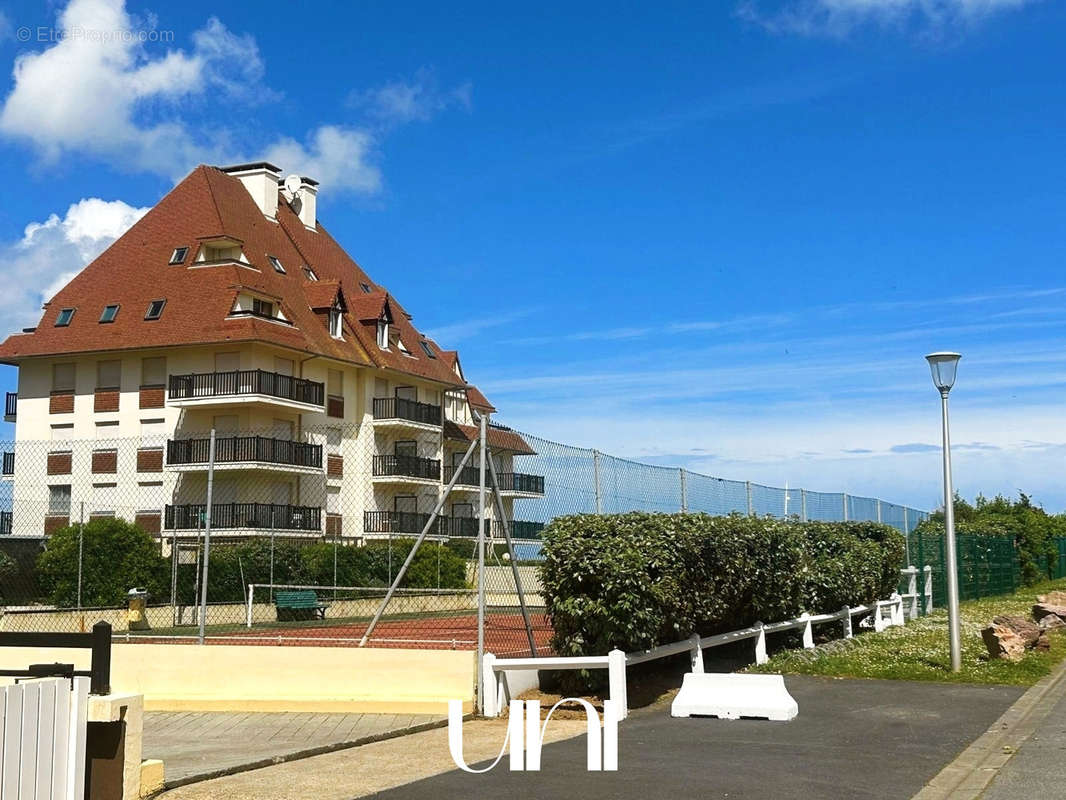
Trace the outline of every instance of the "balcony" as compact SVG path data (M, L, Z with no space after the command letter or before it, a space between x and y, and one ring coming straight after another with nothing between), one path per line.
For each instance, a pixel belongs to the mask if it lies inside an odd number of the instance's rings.
M453 489L460 490L478 489L480 484L480 471L479 467L465 466L460 472ZM457 471L457 467L453 466L445 466L442 480L444 484L448 484Z
M224 372L198 373L169 376L167 405L179 407L204 407L254 403L300 409L323 410L325 399L323 383L262 370L239 370Z
M364 533L384 533L417 535L421 533L429 519L430 515L426 513L389 511L364 511ZM444 518L438 516L432 534L441 534L445 523Z
M322 473L322 446L290 440L256 436L215 437L215 470L239 470L250 469L279 472ZM210 438L171 440L167 442L166 468L175 471L202 471L208 468L210 449Z
M17 401L18 397L16 392L7 392L5 402L5 411L4 422L16 422Z
M544 476L518 473L498 473L501 495L513 497L537 498L544 496Z
M12 534L12 526L13 512L9 511L0 511L0 536L8 536Z
M540 540L542 531L545 527L545 523L522 521L512 521L512 535L515 539L534 540Z
M372 480L376 483L405 483L438 484L440 480L441 468L439 460L405 455L375 455L372 461Z
M373 418L375 427L386 427L422 430L434 430L440 428L442 418L440 406L420 402L396 397L373 398Z
M259 531L274 531L321 532L321 508L277 504L255 503L212 504L211 531L236 530L252 532ZM169 530L202 530L205 525L206 504L186 504L177 506L166 505L164 511L164 529Z
M2 477L12 477L14 474L14 464L15 452L3 452L2 459Z

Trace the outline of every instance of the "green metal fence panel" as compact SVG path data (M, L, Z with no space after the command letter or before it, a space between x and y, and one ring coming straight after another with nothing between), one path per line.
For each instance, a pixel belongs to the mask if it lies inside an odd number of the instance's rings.
M1013 592L1021 582L1012 538L1008 536L986 536L974 534L956 534L956 551L960 600L968 600ZM946 606L946 554L945 537L937 532L912 532L908 543L915 565L921 567L928 565L932 568L934 607ZM1059 541L1059 552L1066 555L1066 538Z

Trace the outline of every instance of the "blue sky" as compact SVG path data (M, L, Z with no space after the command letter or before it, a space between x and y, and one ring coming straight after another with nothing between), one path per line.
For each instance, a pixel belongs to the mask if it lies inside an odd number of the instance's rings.
M1028 491L1051 510L1064 510L1062 408L1066 374L1066 305L1063 138L1066 90L1061 79L1066 6L1052 0L792 0L690 4L540 4L516 10L500 4L318 4L301 11L290 3L156 5L115 0L76 0L51 4L7 3L0 18L0 159L7 198L0 205L0 260L7 289L0 299L5 328L35 323L41 301L199 162L222 163L265 157L321 180L319 219L446 347L459 347L466 371L500 408L500 420L541 436L736 479L878 496L928 509L939 503L938 403L922 355L954 348L965 354L953 400L957 484L965 494ZM13 386L14 369L2 368L0 382Z

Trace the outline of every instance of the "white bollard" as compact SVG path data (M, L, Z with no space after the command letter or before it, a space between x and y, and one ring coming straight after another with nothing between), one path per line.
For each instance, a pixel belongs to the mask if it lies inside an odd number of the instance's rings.
M691 659L691 671L694 673L704 673L704 667L701 638L698 633L694 633L690 638L691 649L690 653Z
M808 612L804 612L798 619L806 621L803 627L803 647L806 649L814 648L813 633L813 627L809 617L811 616Z
M845 639L853 638L852 619L851 610L849 606L844 606L841 613L843 614L843 635Z
M924 575L924 593L926 602L925 609L926 614L930 613L933 609L933 596L932 573L932 569L930 565L926 565L923 569Z
M768 659L766 641L765 627L762 622L757 622L755 626L759 627L759 632L755 641L755 663L759 665L767 663Z

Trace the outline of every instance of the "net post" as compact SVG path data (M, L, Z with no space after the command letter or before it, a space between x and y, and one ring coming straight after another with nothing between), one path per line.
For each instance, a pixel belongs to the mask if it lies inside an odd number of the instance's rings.
M485 563L485 518L486 466L487 414L481 413L479 424L479 510L478 533L478 586L477 643L476 663L481 665L484 654L485 583L484 575ZM477 699L480 713L484 714L485 706L483 672L477 671Z
M204 546L203 573L201 584L201 606L200 617L198 621L198 644L204 645L207 608L208 585L212 504L212 497L215 459L216 433L213 427L210 432L209 449L209 461L208 465L206 503L204 530Z
M255 584L248 584L246 615L246 626L248 629L252 629L253 613L253 602L254 588Z

